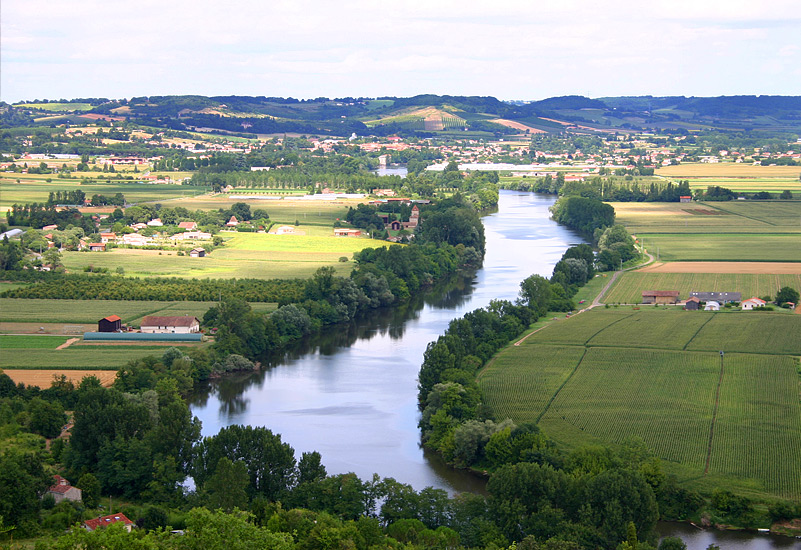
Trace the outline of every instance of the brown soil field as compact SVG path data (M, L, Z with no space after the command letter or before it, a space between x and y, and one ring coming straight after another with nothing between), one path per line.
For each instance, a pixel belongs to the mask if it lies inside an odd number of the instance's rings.
M36 323L14 322L0 322L0 333L7 334L40 334L63 335L78 334L82 335L85 332L90 332L96 330L97 324L63 323ZM64 332L64 327L75 327L75 333L68 333ZM40 328L45 330L40 332ZM81 329L77 329L80 325Z
M488 121L494 123L504 126L525 132L527 130L532 134L543 133L547 133L543 130L537 129L518 122L513 121L504 119L492 119Z
M17 384L21 382L28 386L37 386L43 389L49 388L55 376L65 375L67 379L71 381L77 386L85 376L94 376L98 378L103 386L110 387L113 383L116 377L116 371L104 370L72 370L68 369L64 370L52 369L33 370L25 369L0 369L3 373L7 375Z
M777 262L657 262L636 271L640 272L661 273L700 273L733 274L801 274L801 263Z

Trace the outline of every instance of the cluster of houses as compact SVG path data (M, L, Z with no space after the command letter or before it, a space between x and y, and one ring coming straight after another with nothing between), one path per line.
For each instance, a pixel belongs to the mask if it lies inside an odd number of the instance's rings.
M106 245L110 243L127 246L138 247L151 246L159 244L155 237L142 234L138 231L150 228L164 227L164 223L159 218L155 218L146 223L135 223L130 226L135 232L118 235L114 232L108 231L100 232L100 242L88 242L82 239L79 244L79 250L88 250L92 252L101 252L106 250ZM177 227L183 231L168 237L173 244L181 242L192 241L211 240L213 234L199 230L196 222L192 221L179 222ZM207 254L204 248L199 247L194 249L188 254L192 257L203 257ZM48 230L52 226L45 226L42 230Z
M679 291L650 291L642 291L642 304L682 305L685 310L699 310L703 304L704 311L717 311L728 303L739 304L741 309L746 311L765 306L766 302L759 298L754 297L742 301L740 292L704 292L692 291L687 299L682 302L679 298Z
M65 501L82 502L82 492L79 488L72 486L68 480L59 475L54 475L54 484L48 488L46 492L42 495L43 498L48 495L52 496L56 504ZM95 531L96 529L106 527L112 524L119 523L123 524L126 530L130 533L135 523L129 519L122 513L117 513L88 520L82 523L82 527L88 531Z

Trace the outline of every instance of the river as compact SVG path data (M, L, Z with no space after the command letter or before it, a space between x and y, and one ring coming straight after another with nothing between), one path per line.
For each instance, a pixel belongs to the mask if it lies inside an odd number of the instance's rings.
M351 326L342 326L307 341L269 363L269 369L217 380L191 402L192 412L202 420L204 436L216 434L220 428L234 424L266 426L295 448L296 454L314 450L320 452L329 474L353 472L366 480L374 473L409 484L418 490L430 485L450 492L483 491L485 481L447 467L421 448L417 420L417 375L426 345L444 332L450 321L495 299L515 299L521 280L534 273L547 276L568 246L583 242L579 235L549 220L549 208L555 197L501 190L498 210L483 217L487 242L484 266L477 273L453 281L448 287L417 298L408 306L379 312ZM737 550L763 550L763 546L738 546Z

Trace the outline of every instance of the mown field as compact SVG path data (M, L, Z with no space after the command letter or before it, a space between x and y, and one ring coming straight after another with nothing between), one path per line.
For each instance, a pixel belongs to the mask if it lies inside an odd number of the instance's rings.
M762 178L772 179L779 178L799 180L801 173L801 167L795 166L765 166L742 163L727 162L723 163L685 163L677 165L661 167L656 170L657 175L681 179L702 177L711 178Z
M712 292L740 292L743 299L766 296L774 297L780 288L787 286L801 290L801 274L738 274L716 273L655 273L634 271L621 274L602 300L606 303L618 303L633 304L642 302L642 292L649 290L679 290L681 300L688 298L691 291Z
M186 256L178 256L176 251L145 250L132 248L118 248L103 252L64 252L61 257L65 266L70 272L79 272L88 266L107 268L113 273L119 266L123 268L126 276L144 277L151 276L203 277L218 278L308 278L321 266L332 266L341 276L348 276L353 267L353 253L369 247L385 246L389 243L365 238L352 238L334 237L332 226L324 227L300 225L295 228L304 235L281 235L258 233L224 232L225 245L216 249L204 258L193 258ZM348 261L340 261L344 256Z
M737 313L684 312L665 308L636 311L629 308L597 308L566 320L555 322L524 340L519 346L508 346L479 375L479 383L488 402L499 418L509 417L516 421L538 421L546 434L567 447L597 443L619 443L630 437L642 438L662 461L666 471L677 475L680 481L707 491L722 484L752 496L795 499L801 498L801 402L798 395L801 316L757 312ZM717 406L711 452L707 457L712 421ZM714 400L719 380L721 384L719 403Z
M61 350L34 348L17 348L0 353L0 368L41 369L103 369L115 370L124 365L131 360L151 355L160 356L166 348L165 346L82 346L74 345Z

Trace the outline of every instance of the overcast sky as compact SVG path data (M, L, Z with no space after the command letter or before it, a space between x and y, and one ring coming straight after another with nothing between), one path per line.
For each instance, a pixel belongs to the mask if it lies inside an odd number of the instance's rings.
M489 95L504 99L534 99L573 94L595 97L622 95L712 95L761 94L801 95L801 12L797 0L742 1L738 0L604 0L500 0L420 1L240 0L236 2L201 0L1 0L0 5L0 99L7 101L85 97L129 98L133 96L173 94L293 96L297 98L420 94Z

